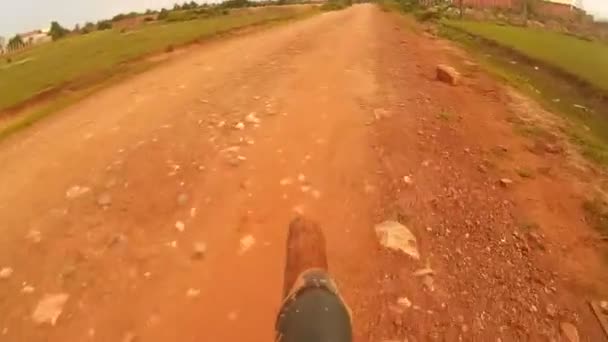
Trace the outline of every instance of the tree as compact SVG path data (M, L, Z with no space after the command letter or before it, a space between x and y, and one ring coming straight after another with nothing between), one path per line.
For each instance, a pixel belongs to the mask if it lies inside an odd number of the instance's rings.
M182 9L182 7L177 3L175 3L173 7L174 12L175 11L178 11Z
M61 26L58 22L54 21L51 24L50 30L50 34L53 39L53 40L57 40L63 37L71 31L68 30Z
M96 25L91 22L86 22L82 29L83 34L87 34L92 32L95 31L96 27Z
M157 18L159 20L163 20L167 19L169 15L169 11L163 8L162 8Z
M78 32L80 32L81 29L80 24L76 23L78 24L75 24L73 31Z
M459 0L459 15L460 19L462 19L464 14L464 2L463 0Z
M105 30L112 29L112 22L108 20L103 20L105 21L99 21L97 25L98 30Z
M7 46L9 50L13 50L18 49L24 46L24 43L21 37L22 36L16 35L14 37L10 39L7 45Z
M536 0L523 0L522 3L523 6L522 11L522 15L525 23L527 23L528 19L529 19L530 15L535 13L536 4Z

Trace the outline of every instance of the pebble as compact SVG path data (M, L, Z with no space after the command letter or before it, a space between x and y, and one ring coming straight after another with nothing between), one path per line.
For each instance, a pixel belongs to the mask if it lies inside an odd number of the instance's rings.
M406 297L401 297L397 299L397 304L405 308L410 308L412 305L411 301Z
M434 275L435 271L432 269L428 267L420 269L419 269L413 272L413 275L417 277L420 277L430 275Z
M546 308L546 312L548 316L552 318L556 316L557 314L557 309L555 305L553 304L547 304Z
M190 217L192 218L196 217L197 211L198 210L194 207L193 206L190 210Z
M258 124L260 123L260 119L257 117L255 112L252 112L248 114L245 119L246 122L254 124Z
M608 301L602 301L599 303L600 309L601 309L603 313L608 315Z
M207 247L205 243L203 242L196 242L195 241L193 250L194 248L193 258L196 259L201 259L204 257L207 250Z
M568 322L564 322L560 323L560 328L561 332L566 339L567 342L578 342L581 340L580 339L577 328L572 324Z
M183 205L187 204L188 200L189 200L189 196L187 194L183 193L180 193L177 198L177 202L178 204L183 206Z
M178 221L175 223L175 227L180 233L184 231L185 229L185 225L182 221Z
M428 275L427 275L423 277L423 285L431 292L435 291L434 290L434 280L432 276Z
M305 185L301 186L300 188L303 193L307 193L311 190L311 186Z
M292 184L292 182L293 182L291 178L284 178L280 180L279 184L283 186Z
M25 294L30 294L34 292L35 290L35 288L34 287L30 285L27 285L22 288L21 292Z
M5 267L0 270L0 280L4 280L10 278L13 272L13 269L9 267Z
M97 200L98 205L102 207L107 207L111 205L112 201L111 195L108 193L104 193L100 195Z
M199 296L201 291L198 289L191 288L187 290L186 295L189 298L195 298Z
M406 185L411 185L413 184L413 180L412 180L411 176L405 176L404 175L403 180Z
M66 192L66 197L69 199L74 199L89 192L91 188L76 185L69 188Z
M306 179L305 175L301 174L299 174L298 177L298 181L301 182L305 182L306 180Z
M506 187L507 187L514 183L513 182L511 179L506 178L502 178L501 180L500 178L500 182L499 180L501 186Z
M256 242L255 238L251 235L246 235L240 239L240 249L238 253L243 254L249 250L255 243Z
M37 324L50 323L53 327L57 321L63 310L63 307L68 300L69 299L69 295L65 293L60 293L56 294L47 294L41 299L37 305L35 310L32 315L32 320Z
M316 199L319 199L321 196L321 192L318 190L313 190L311 193L312 197Z

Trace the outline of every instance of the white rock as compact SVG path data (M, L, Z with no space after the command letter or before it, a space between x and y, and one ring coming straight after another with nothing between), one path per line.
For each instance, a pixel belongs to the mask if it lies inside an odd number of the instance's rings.
M197 208L193 207L190 210L190 217L192 218L196 217L197 212Z
M424 267L426 268L419 269L413 272L413 275L418 277L423 276L430 275L434 275L435 271L428 267Z
M34 292L35 290L36 289L32 286L30 285L26 285L22 288L21 292L25 294L30 294Z
M258 124L260 123L260 119L257 117L255 112L252 112L248 114L245 119L246 122L254 124Z
M301 186L300 188L303 193L307 193L311 190L311 186L305 185Z
M499 182L503 187L507 187L511 185L512 183L513 185L513 181L511 179L505 178L501 178Z
M301 182L305 182L306 180L306 178L304 174L299 174L298 177L298 181Z
M413 180L412 180L411 176L404 176L403 179L404 183L408 185L412 185L413 184Z
M37 306L32 315L32 320L37 324L49 323L54 326L62 312L65 304L69 300L69 295L65 293L60 293L56 294L46 294L39 302Z
M380 244L389 249L400 251L417 260L421 257L418 250L416 238L406 226L394 221L385 221L375 226L375 231Z
M234 129L243 130L245 127L244 123L241 122L237 123L234 127L236 128Z
M178 221L175 223L175 227L180 233L184 231L185 229L185 225L182 221Z
M578 342L581 340L580 339L577 328L572 324L567 322L563 322L561 323L560 324L560 329L562 334L565 338L565 341L570 342Z
M412 305L411 301L406 297L401 297L397 299L397 304L405 308L410 308Z
M283 186L292 184L293 182L294 181L290 178L285 178L281 179L279 183Z
M187 290L186 295L189 298L195 298L199 296L201 291L198 289L191 288Z
M82 186L76 185L69 188L66 192L66 197L69 199L74 199L87 193L90 191L90 188Z
M13 269L9 267L5 267L0 270L0 280L4 280L10 278L13 272Z
M251 235L246 235L240 239L240 247L239 254L243 254L247 252L256 242L255 238Z
M193 250L194 248L193 258L198 259L200 259L204 257L206 253L207 249L207 247L205 243L203 242L195 242L194 245Z

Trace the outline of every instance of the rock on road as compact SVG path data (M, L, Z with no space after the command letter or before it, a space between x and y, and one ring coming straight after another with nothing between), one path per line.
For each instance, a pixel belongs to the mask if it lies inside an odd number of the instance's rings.
M410 131L406 136L382 126L399 107L412 113L417 103L398 104L403 88L388 81L404 61L395 53L401 34L390 17L369 3L281 26L194 47L150 71L103 90L0 144L0 219L3 231L0 241L0 268L11 267L11 275L0 282L0 341L272 341L274 318L280 304L287 225L297 213L318 219L327 237L329 266L354 314L356 341L402 340L409 335L423 340L443 336L450 340L490 337L552 336L559 333L560 320L535 320L531 311L513 314L493 305L493 295L504 295L517 280L500 273L501 281L475 278L482 288L474 290L461 278L451 277L451 272L468 271L483 259L463 257L464 264L452 264L444 247L452 239L438 235L434 269L424 268L429 256L429 229L417 229L422 250L419 262L381 250L372 227L379 222L403 217L386 207L388 190L413 191L442 178L431 179L433 164L426 176L402 172L401 167L387 160L398 149L411 151L409 156L419 158L420 145L427 133L412 116L398 124ZM38 324L30 318L40 299L50 294L65 299L52 313L56 324ZM537 302L543 286L522 285L520 298L505 300L513 308L545 307ZM496 251L512 259L507 267L528 270L526 260L497 244ZM430 82L415 69L420 65L412 62L406 72L428 90ZM476 292L488 295L487 304L470 304ZM575 311L580 308L566 296L561 305ZM505 210L500 195L486 201ZM489 234L498 241L504 232L498 228ZM566 313L561 320L579 324ZM410 275L419 267L424 278ZM411 95L421 90L410 82ZM408 184L394 185L407 175ZM442 152L432 151L431 155L441 160ZM445 149L462 147L452 141ZM437 85L445 95L449 85ZM476 241L477 231L471 231L471 241ZM377 128L389 132L378 137ZM481 267L480 275L492 270ZM411 210L422 209L413 202Z

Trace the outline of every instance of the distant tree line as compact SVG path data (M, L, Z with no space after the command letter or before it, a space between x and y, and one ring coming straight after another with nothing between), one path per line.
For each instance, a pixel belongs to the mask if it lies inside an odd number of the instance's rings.
M54 41L61 39L71 34L88 34L92 32L112 29L114 23L127 19L136 18L143 15L149 16L156 15L156 17L148 17L143 21L180 21L197 19L217 15L228 14L228 9L261 6L271 4L270 0L263 2L256 2L248 0L227 0L218 4L210 4L206 3L200 4L195 1L181 3L175 3L171 9L167 9L163 8L159 11L148 9L144 13L133 12L117 14L110 19L101 20L96 23L91 22L87 22L82 25L76 24L72 30L67 29L56 21L52 22L50 27L49 34ZM16 35L8 41L7 47L10 49L18 49L26 44L20 35ZM272 4L284 4L289 2L289 0L281 0Z

